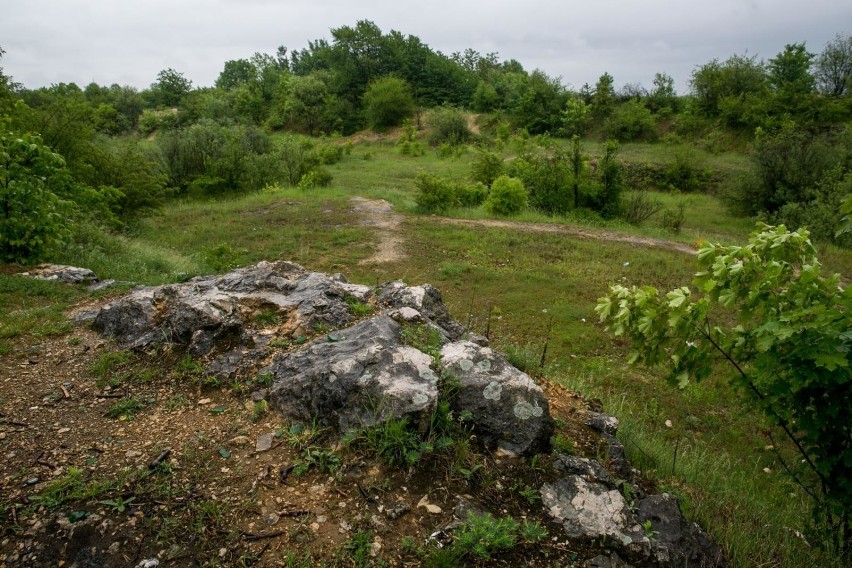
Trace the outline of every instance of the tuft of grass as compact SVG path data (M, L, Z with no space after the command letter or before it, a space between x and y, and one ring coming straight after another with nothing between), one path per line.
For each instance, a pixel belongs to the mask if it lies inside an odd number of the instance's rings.
M486 560L498 553L513 548L517 540L519 525L517 521L511 517L495 518L488 513L481 515L474 513L470 513L467 519L456 531L453 549L462 556L474 557Z
M404 344L409 345L432 357L436 361L440 360L440 351L442 344L442 339L439 331L435 328L427 324L413 324L407 323L402 326L400 337Z
M362 302L354 297L347 297L346 302L352 312L353 315L357 317L367 316L373 313L373 306L367 303Z
M104 415L114 419L118 418L125 419L131 419L135 413L145 408L146 404L135 396L118 401L110 407Z

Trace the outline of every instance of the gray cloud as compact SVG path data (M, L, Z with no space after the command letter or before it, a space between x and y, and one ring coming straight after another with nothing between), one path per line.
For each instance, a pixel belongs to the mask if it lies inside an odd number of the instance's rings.
M282 43L292 50L306 47L308 40L331 37L328 30L369 18L386 31L393 29L419 37L433 48L449 54L470 47L484 53L495 51L502 57L518 59L528 69L539 68L573 86L592 83L606 70L614 76L617 85L636 82L649 85L655 72L664 71L675 77L679 90L685 90L692 68L713 59L747 52L767 59L778 53L786 43L806 42L810 50L817 52L852 20L852 4L830 0L813 0L807 3L796 0L718 0L714 2L687 0L543 0L511 1L496 0L412 2L408 0L367 2L303 0L274 1L270 0L89 0L1 0L0 44L7 52L2 62L5 72L29 87L72 81L85 86L88 82L129 84L141 88L148 86L162 68L172 67L184 73L197 85L211 85L227 60L247 57L258 51L272 53Z

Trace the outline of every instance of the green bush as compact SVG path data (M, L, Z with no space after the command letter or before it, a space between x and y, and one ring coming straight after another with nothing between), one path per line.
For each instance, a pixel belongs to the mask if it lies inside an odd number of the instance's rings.
M434 146L446 143L454 146L465 143L472 138L472 132L468 129L467 116L461 109L445 106L433 110L430 114L428 120L428 124L431 130L429 137L429 143Z
M436 213L440 214L445 212L456 205L456 198L453 185L448 181L430 174L420 172L417 177L415 183L417 190L415 197L415 201L420 210L427 213Z
M629 141L641 139L648 140L654 140L657 136L656 122L650 110L645 107L643 103L635 100L630 100L616 107L605 123L604 127L607 137L621 141Z
M383 130L401 124L404 120L412 115L414 110L414 101L409 84L404 80L396 77L388 76L377 79L370 84L363 96L364 113L370 126L376 130Z
M511 517L496 519L488 513L481 515L471 512L464 523L456 530L453 549L462 556L470 556L488 560L496 553L513 548L516 542L519 523Z
M67 174L63 158L44 145L40 136L28 133L23 135L3 131L6 125L0 121L0 198L0 258L5 261L22 262L38 260L62 240L67 233L69 224L68 214L71 210L71 203L61 199L51 187L56 180L66 185Z
M490 188L495 179L505 173L505 169L503 159L497 154L493 152L485 150L479 150L471 166L471 176L474 181L479 182Z
M484 184L479 182L470 183L458 182L454 186L455 200L459 206L468 208L477 207L483 204L489 195L488 187Z
M514 160L509 168L510 174L522 181L529 194L530 205L539 210L548 214L563 214L572 208L574 200L572 166L568 154L559 148L555 148L549 152L544 152L536 155L530 154L525 157Z
M490 194L485 203L485 207L489 212L500 215L513 215L518 213L524 209L528 203L528 193L521 180L504 175L499 177L493 182Z

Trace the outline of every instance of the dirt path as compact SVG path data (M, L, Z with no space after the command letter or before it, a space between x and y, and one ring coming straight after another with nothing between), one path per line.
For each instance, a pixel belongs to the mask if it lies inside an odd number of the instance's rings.
M580 238L619 242L654 248L665 249L694 255L696 251L692 246L678 242L650 237L644 237L606 230L553 224L489 219L465 219L431 216L419 218L443 224L472 227L476 226L514 229L519 231L569 235ZM384 200L371 200L355 196L352 200L355 205L353 211L360 213L360 224L377 228L378 244L376 253L370 257L361 261L361 264L373 264L397 261L405 258L402 245L403 241L400 226L405 217L393 211L391 204Z

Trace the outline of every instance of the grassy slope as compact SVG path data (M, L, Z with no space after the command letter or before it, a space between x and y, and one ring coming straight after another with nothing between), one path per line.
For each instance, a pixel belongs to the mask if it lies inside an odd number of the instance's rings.
M431 152L421 158L405 158L383 144L358 144L353 155L332 168L336 187L307 193L294 190L269 191L230 201L176 204L140 224L134 238L115 239L88 230L82 245L66 250L59 260L91 267L102 276L147 283L179 280L198 273L217 271L263 259L286 258L318 270L343 272L353 280L370 284L399 277L413 283L430 282L440 288L455 318L483 332L487 327L495 344L526 347L532 360L537 360L550 328L547 374L571 387L604 400L609 410L623 418L622 436L634 462L653 472L661 485L686 497L686 510L716 535L739 565L825 565L828 560L803 545L790 529L802 530L807 520L807 503L776 469L754 415L741 408L719 377L682 393L674 390L649 371L625 365L626 346L608 337L594 319L593 304L611 283L646 284L668 288L688 282L694 269L686 255L622 244L497 229L441 226L417 216L408 217L403 227L409 259L376 267L357 265L372 252L371 231L352 225L349 195L388 198L404 213L413 210L414 177L419 169L457 178L467 172L470 155L441 161ZM730 242L741 240L752 223L730 218L714 199L695 195L681 240L689 242L708 234ZM827 251L833 269L848 268L849 254ZM632 229L616 223L607 227L660 236L659 229ZM528 214L525 219L570 222ZM482 216L482 212L457 211L456 215ZM74 295L57 299L61 304L76 300Z

